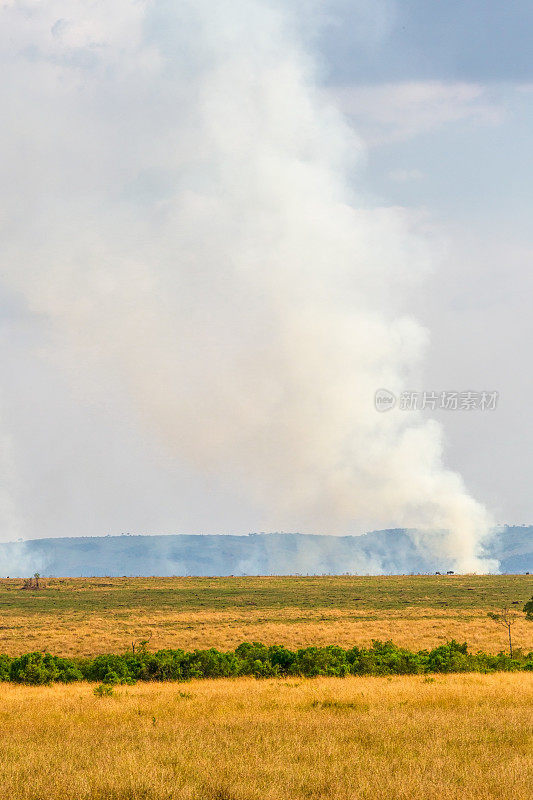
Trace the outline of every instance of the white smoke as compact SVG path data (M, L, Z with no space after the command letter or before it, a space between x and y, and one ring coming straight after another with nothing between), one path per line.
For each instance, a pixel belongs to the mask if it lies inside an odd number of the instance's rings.
M396 392L416 383L427 342L427 332L405 313L406 296L431 264L431 245L419 231L420 221L400 208L367 208L352 187L363 149L321 91L313 63L297 39L298 14L267 0L203 0L86 2L0 2L2 107L9 109L0 131L1 152L9 153L1 172L2 276L6 286L22 294L31 312L42 318L50 350L70 352L71 369L104 387L118 381L143 425L198 472L228 476L264 508L264 527L342 534L390 524L420 529L420 543L453 560L458 570L487 570L496 566L482 559L482 547L492 522L488 512L469 496L459 475L442 466L442 431L437 423L395 410L380 415L373 408L374 391L383 386Z
M7 432L0 429L0 577L32 574L39 567L42 562L31 558L26 545L22 538L26 532L24 519L17 502L18 490L18 473L13 452L13 444Z
M23 531L23 522L15 498L16 493L15 480L16 471L12 451L12 443L7 433L2 431L0 441L0 542L21 538ZM0 563L0 574L2 574L2 567Z

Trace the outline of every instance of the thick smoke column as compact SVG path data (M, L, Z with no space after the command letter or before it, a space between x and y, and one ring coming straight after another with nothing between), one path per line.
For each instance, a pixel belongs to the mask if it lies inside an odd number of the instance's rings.
M9 109L0 136L12 152L2 168L2 277L10 289L22 293L29 309L47 324L50 349L66 349L80 374L121 387L144 427L197 471L228 475L264 508L268 527L343 534L388 525L419 528L420 545L452 558L461 571L495 567L480 558L491 521L485 509L469 496L459 476L442 466L442 431L437 423L394 410L379 415L372 404L375 390L383 386L397 392L415 383L428 336L402 309L402 297L428 268L431 248L402 209L365 208L351 187L361 148L334 108L323 98L311 60L296 39L297 17L273 3L248 0L87 3L52 0L48 3L2 3L1 28L11 34L2 42L2 106Z

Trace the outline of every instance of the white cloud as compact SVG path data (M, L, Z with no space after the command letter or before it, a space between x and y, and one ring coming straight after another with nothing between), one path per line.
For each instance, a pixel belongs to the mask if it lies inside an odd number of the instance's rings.
M426 82L407 82L369 86L359 86L339 87L329 90L340 107L369 145L378 145L395 141L406 140L453 123L467 120L479 125L498 125L503 119L504 109L489 87L472 83L449 83L430 81Z

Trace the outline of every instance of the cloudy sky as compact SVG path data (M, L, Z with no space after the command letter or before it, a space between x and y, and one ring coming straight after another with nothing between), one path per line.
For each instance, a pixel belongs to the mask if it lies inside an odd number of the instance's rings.
M448 440L448 461L461 471L474 494L492 508L501 522L531 522L533 511L528 486L532 470L533 425L530 414L531 375L526 347L532 336L531 317L533 234L529 215L533 166L529 151L533 133L533 71L528 44L533 22L533 9L527 0L506 3L478 0L438 3L410 0L396 3L379 3L368 18L366 33L359 33L353 16L350 24L350 3L343 4L344 23L332 24L322 46L332 67L328 79L338 90L342 105L368 144L364 181L369 194L383 200L424 210L443 235L442 259L418 300L417 315L431 330L431 348L424 381L428 388L492 388L500 392L499 407L495 415L441 414Z
M533 179L530 147L533 131L533 76L529 49L533 10L528 0L449 0L445 4L420 0L331 0L308 14L308 4L288 2L296 35L316 62L320 93L341 110L354 132L355 162L349 180L367 208L404 208L432 240L432 270L410 292L408 309L430 332L430 344L417 384L404 387L416 391L499 391L496 411L435 411L445 430L445 464L461 473L472 494L503 523L533 523L533 502L529 488L533 471L533 426L530 415L531 381L527 349L533 333L530 310L533 242L528 203ZM217 472L199 472L139 431L134 414L111 377L103 394L98 373L80 372L63 353L61 344L33 294L20 289L33 281L32 293L47 293L33 268L18 281L11 268L37 231L22 222L32 218L35 177L65 197L77 190L77 156L105 151L107 175L120 180L123 154L133 160L135 147L149 147L151 132L178 124L180 104L155 103L140 85L138 97L126 81L120 109L103 93L90 99L91 138L85 129L83 114L75 103L69 107L73 153L66 144L62 99L70 89L68 71L53 88L40 63L52 63L57 55L45 48L75 30L78 41L70 40L69 69L97 71L100 38L124 60L129 21L133 39L140 22L122 2L110 16L95 2L86 26L78 24L84 5L76 3L69 20L67 4L54 0L43 23L32 2L0 2L0 51L3 65L2 220L8 247L3 251L0 290L2 385L2 460L4 537L92 535L123 532L241 532L263 529L256 503ZM163 53L172 44L165 26L165 2L154 3L144 34L146 42ZM96 122L126 115L135 106L136 130L118 129L116 142L103 141L107 129ZM155 190L146 173L120 187L148 207ZM191 41L178 66L185 72L199 55ZM151 175L158 173L157 193L164 193L164 165L153 162ZM43 81L43 102L26 90L33 78ZM62 141L62 160L49 160L55 136ZM88 186L89 163L80 165L79 185ZM116 66L111 58L105 66L111 74ZM97 171L91 191L99 192Z

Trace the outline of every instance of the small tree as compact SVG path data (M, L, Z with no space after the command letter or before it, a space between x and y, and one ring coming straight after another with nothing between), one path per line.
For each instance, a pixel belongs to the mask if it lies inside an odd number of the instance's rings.
M36 572L31 578L24 579L22 588L28 590L34 589L39 590L45 588L45 584L41 582L41 578L40 573Z
M150 631L149 637L138 642L132 642L132 650L135 655L136 647L138 648L138 652L145 654L148 652L149 643L153 635L153 631Z
M516 620L516 613L507 606L498 612L489 612L487 616L498 624L502 625L507 630L508 634L509 647L510 657L513 657L512 636L511 629Z
M533 621L533 596L530 600L525 603L523 610L524 611L526 615L526 619L530 621Z

